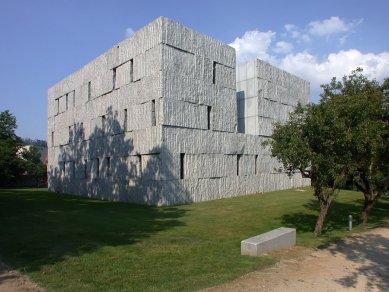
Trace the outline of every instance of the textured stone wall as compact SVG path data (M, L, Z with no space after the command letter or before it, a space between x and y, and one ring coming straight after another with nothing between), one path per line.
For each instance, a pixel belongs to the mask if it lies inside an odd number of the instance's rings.
M310 182L297 175L290 179L278 170L280 166L261 145L265 138L261 134L251 135L237 133L238 115L238 105L236 92L235 49L163 17L151 23L51 88L48 95L49 190L109 200L117 200L155 205L170 205L221 198L302 186ZM254 61L255 72L249 78L258 81L239 89L238 96L244 91L258 92L259 83L270 78L277 85L279 80L264 73L259 61ZM249 94L256 99L255 109L247 108L256 118L270 118L260 114L259 95ZM280 95L274 105L282 104L293 107L296 103ZM277 119L281 111L286 113L288 109L274 109L272 120ZM286 92L291 88L282 84L278 86ZM300 91L302 84L293 85Z

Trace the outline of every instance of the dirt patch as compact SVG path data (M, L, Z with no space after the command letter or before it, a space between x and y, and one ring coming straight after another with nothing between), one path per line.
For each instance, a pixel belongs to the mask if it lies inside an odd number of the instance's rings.
M276 254L283 259L274 266L248 274L229 283L207 289L207 291L305 291L389 291L389 245L389 227L384 227L351 237L330 246L326 249L322 250L303 249L298 247Z
M36 284L31 281L28 277L21 274L13 270L6 265L0 262L0 291L15 292L25 292L30 291L38 292L46 291L41 288Z

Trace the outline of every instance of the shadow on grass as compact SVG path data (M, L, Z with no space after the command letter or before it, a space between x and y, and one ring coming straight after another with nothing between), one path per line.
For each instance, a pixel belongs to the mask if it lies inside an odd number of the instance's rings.
M353 219L353 224L354 226L359 224L359 217L362 210L363 203L363 199L358 199L350 203L344 203L338 200L333 201L328 214L326 218L322 234L324 236L328 233L337 230L347 230L348 226L349 215L352 215ZM282 223L288 227L296 228L298 232L311 232L313 233L319 211L319 205L317 200L313 199L304 205L306 211L302 212L286 214L282 216ZM389 200L386 198L381 200L376 204L369 217L369 226L373 227L382 225L387 217L389 206Z
M77 256L94 251L105 246L133 245L160 231L184 224L178 219L185 215L185 211L173 207L167 208L160 208L124 203L117 203L94 200L66 195L51 193L44 190L2 190L0 192L0 223L1 227L0 246L0 253L6 263L19 270L28 272L37 271L44 265L53 264L62 260L68 256Z

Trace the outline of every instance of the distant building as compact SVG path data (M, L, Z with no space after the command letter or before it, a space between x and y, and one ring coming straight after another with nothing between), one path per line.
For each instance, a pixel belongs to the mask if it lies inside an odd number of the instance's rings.
M59 83L49 89L48 100L48 173L49 190L102 199L123 201L154 205L170 205L201 201L304 186L309 185L310 181L299 174L289 177L280 171L281 166L260 143L270 138L274 121L285 121L299 101L304 104L309 103L309 83L284 71L258 60L236 66L236 54L233 48L192 30L164 17L160 17Z

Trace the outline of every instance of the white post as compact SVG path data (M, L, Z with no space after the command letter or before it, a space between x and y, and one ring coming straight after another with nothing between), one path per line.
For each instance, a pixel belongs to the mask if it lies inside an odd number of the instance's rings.
M349 215L349 231L352 231L352 215Z

